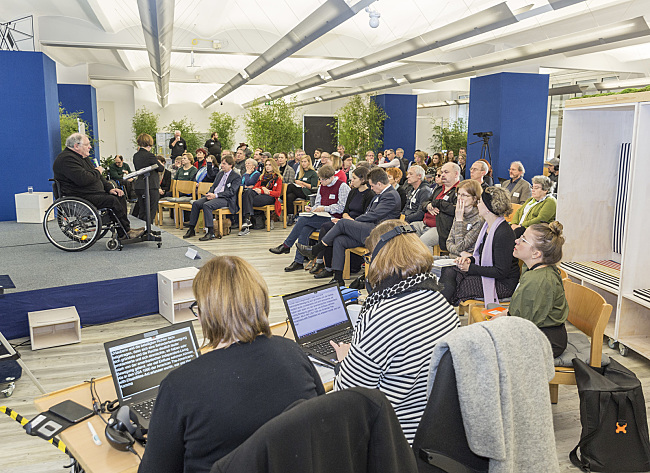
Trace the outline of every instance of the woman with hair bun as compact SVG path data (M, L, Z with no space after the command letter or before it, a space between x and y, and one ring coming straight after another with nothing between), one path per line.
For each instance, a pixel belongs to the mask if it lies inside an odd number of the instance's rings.
M559 356L567 347L567 334L564 322L567 320L569 310L559 269L555 266L562 259L562 249L565 239L562 234L562 224L555 221L550 223L534 224L527 228L523 235L517 239L513 255L523 261L522 273L519 284L513 295L508 310L508 315L521 317L531 321L544 332L551 343L554 357Z

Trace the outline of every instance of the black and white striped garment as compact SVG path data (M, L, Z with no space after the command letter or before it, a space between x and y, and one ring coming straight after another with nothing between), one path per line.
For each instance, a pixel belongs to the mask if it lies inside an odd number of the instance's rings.
M395 411L407 440L411 444L427 402L427 381L430 361L434 346L438 340L460 326L458 315L438 291L420 290L401 294L380 301L366 312L361 314L357 324L349 353L342 362L340 371L335 380L334 390L339 390L352 387L378 388L388 397Z

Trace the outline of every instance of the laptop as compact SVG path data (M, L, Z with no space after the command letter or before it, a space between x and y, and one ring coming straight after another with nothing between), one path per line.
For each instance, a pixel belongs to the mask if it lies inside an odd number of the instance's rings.
M176 367L196 359L199 355L199 346L191 321L188 321L105 343L104 345L120 406L128 405L137 415L139 423L147 429L160 384L165 377Z
M336 282L283 296L283 300L290 324L296 341L307 354L330 366L336 365L337 359L336 354L329 342L331 340L341 343L350 343L353 332L353 327L339 287Z

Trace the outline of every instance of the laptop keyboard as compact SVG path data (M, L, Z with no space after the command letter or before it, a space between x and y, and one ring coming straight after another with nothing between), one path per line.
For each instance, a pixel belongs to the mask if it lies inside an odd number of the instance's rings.
M334 350L330 343L330 339L338 343L350 343L352 336L352 330L348 330L348 331L331 338L308 345L308 348L324 356L334 352Z
M146 419L150 419L155 402L155 398L149 400L143 401L137 404L132 404L131 407L139 414Z

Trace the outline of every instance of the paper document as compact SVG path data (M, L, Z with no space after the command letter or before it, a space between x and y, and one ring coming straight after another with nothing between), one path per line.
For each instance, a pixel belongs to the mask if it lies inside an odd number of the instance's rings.
M455 260L455 259L448 258L450 259L439 259L434 261L434 266L439 267L454 266L456 265Z
M300 215L298 216L313 216L315 215L328 218L331 218L331 215L327 212L302 212L298 214Z

